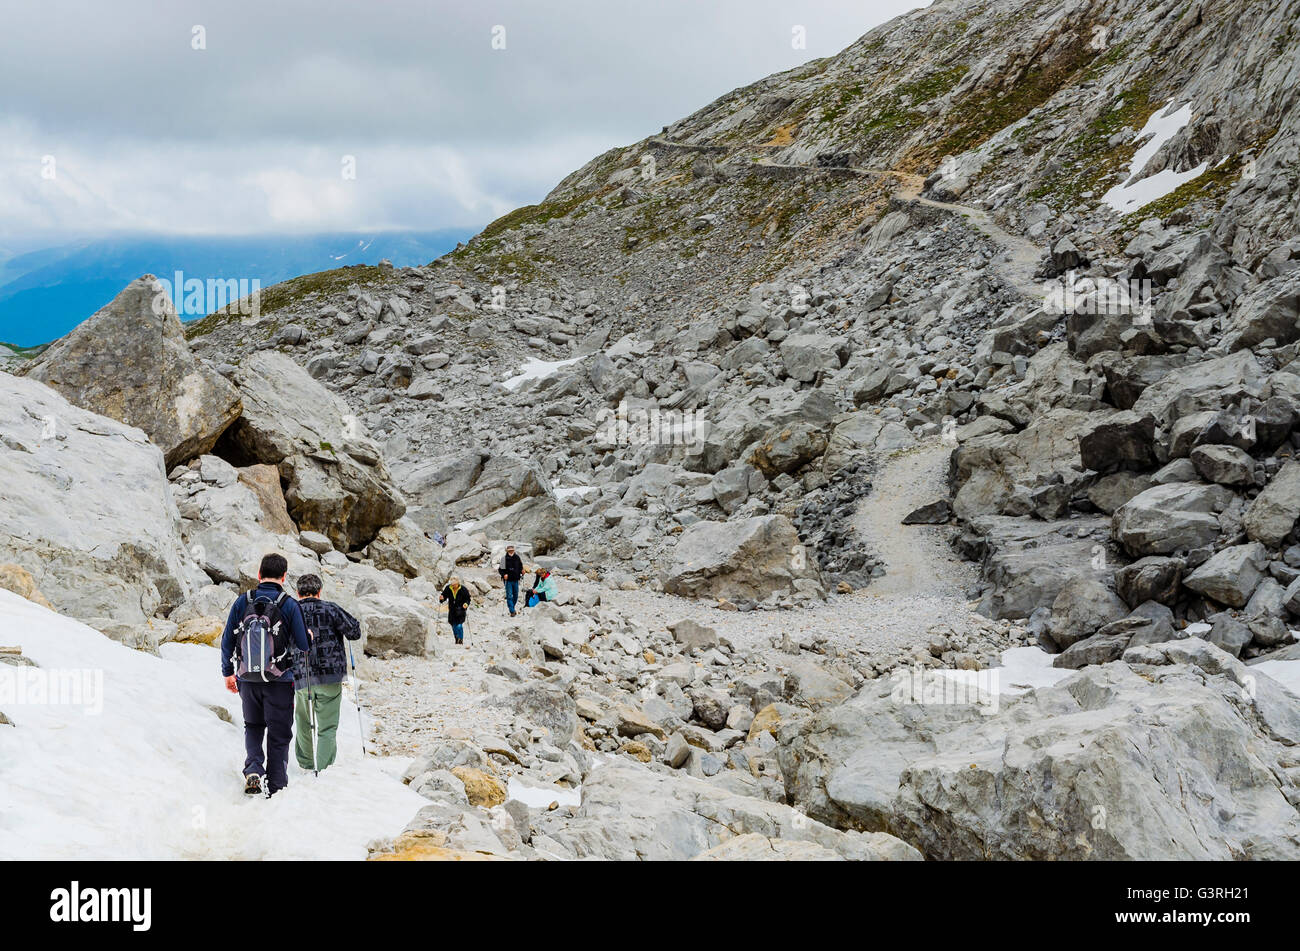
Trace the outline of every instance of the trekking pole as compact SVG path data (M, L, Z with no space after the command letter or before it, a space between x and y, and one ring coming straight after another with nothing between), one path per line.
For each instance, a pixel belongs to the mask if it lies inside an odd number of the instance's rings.
M315 776L319 777L319 771L317 767L317 724L315 712L314 699L312 692L310 671L311 663L311 645L304 660L304 665L306 676L307 703L309 712L309 721L311 733L311 741L313 772Z
M364 727L359 697L359 683L356 671L355 660L352 644L349 642L348 647L351 670L353 675L353 680L354 702L357 708L359 728L361 735L363 758L366 754Z

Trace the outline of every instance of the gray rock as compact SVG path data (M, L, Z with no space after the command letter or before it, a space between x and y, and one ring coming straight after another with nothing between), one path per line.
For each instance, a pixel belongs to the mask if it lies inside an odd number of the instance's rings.
M1172 606L1177 600L1184 566L1182 560L1159 556L1147 556L1117 570L1115 576L1115 590L1132 608L1146 601L1153 601Z
M1278 684L1201 640L1189 639L1128 649L1122 662L1087 667L1060 684L1002 700L993 714L969 704L900 703L896 682L873 682L847 703L782 728L777 753L788 799L817 820L842 827L892 830L931 859L1181 859L1276 858L1300 856L1300 816L1278 786L1279 762L1291 762L1290 750L1300 737L1300 709ZM1254 683L1253 702L1246 699L1245 683ZM1182 795L1193 787L1204 795Z
M582 801L573 818L539 813L535 821L536 833L551 836L575 857L614 860L677 860L695 858L740 835L757 834L773 839L811 843L850 860L916 860L918 853L887 833L842 832L808 818L786 805L735 794L712 782L671 773L652 772L637 764L613 761L595 768L584 783Z
M699 522L687 528L678 540L671 565L664 580L664 591L688 597L708 597L761 600L774 593L791 592L797 579L819 581L820 577L814 561L806 552L791 524L784 516L769 515L728 522Z
M1228 547L1217 553L1183 579L1183 584L1194 591L1220 603L1239 608L1244 607L1263 577L1268 559L1266 549L1258 542Z
M1066 583L1053 601L1051 621L1047 633L1052 644L1061 651L1077 642L1093 635L1102 627L1128 615L1129 609L1120 598L1101 583L1087 578L1077 578Z
M548 495L524 498L492 513L474 523L470 528L470 533L486 535L489 539L505 539L521 544L530 546L535 554L542 555L554 550L564 543L566 537L561 516L555 499Z
M714 629L689 619L683 619L668 625L674 640L690 653L703 653L717 646L719 642L717 633Z
M264 350L245 358L234 377L244 402L243 415L229 430L223 443L231 457L241 465L260 463L278 466L288 510L301 530L324 533L341 552L364 548L384 526L394 523L405 513L405 502L392 480L376 446L344 404L285 355Z
M116 298L22 368L25 374L54 388L73 404L143 430L162 451L168 469L209 451L242 410L240 395L219 373L192 355L170 298L153 275L146 275L130 283Z
M1196 447L1191 451L1190 458L1198 473L1207 481L1227 485L1249 485L1253 482L1254 461L1246 452L1237 447L1220 445L1204 445Z
M1223 487L1175 483L1154 486L1135 497L1115 511L1113 528L1116 539L1134 556L1166 554L1182 549L1201 547L1211 543L1219 536L1220 528L1217 513L1225 507L1231 496Z
M1247 535L1252 539L1272 547L1278 546L1291 531L1300 515L1300 461L1290 460L1283 466L1247 508L1244 519L1244 525Z
M193 583L207 583L185 550L180 533L179 515L168 484L161 451L140 430L76 407L43 383L0 373L0 558L0 563L16 563L31 573L36 586L60 613L81 619L108 618L127 624L144 623L157 612L165 613L185 601Z
M400 654L422 656L434 650L430 619L417 601L396 594L372 593L360 598L356 604L356 615L362 626L364 651L368 654L378 656L390 651Z
M902 519L901 524L905 525L924 524L945 524L951 519L952 515L951 507L946 499L940 499L919 507L910 512Z
M555 685L534 682L516 689L505 698L505 705L526 723L534 727L543 727L550 732L553 745L562 747L575 737L579 729L576 704L572 698L561 688Z

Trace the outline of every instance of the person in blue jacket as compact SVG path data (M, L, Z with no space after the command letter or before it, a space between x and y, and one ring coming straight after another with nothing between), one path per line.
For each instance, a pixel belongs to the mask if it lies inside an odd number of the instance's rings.
M292 740L294 705L293 649L308 652L310 644L299 603L285 592L288 561L280 554L268 554L261 561L256 590L239 596L232 607L222 636L221 667L227 689L241 696L246 756L244 770L246 795L261 793L264 779L268 795L273 795L288 784L287 763ZM252 615L264 614L269 629L279 625L287 656L274 658L265 667L241 656L239 643Z

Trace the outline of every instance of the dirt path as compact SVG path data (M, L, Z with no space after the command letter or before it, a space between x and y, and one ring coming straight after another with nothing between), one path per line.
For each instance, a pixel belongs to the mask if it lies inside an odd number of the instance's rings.
M901 520L914 509L947 496L944 480L951 447L936 439L917 448L894 455L884 462L873 481L872 491L859 504L854 523L857 532L885 561L887 574L870 585L868 593L880 597L923 595L965 601L966 592L976 580L976 566L960 559L946 542L941 528L927 525L902 526Z
M993 259L992 263L1015 288L1027 297L1038 299L1043 298L1044 290L1033 278L1043 251L1027 239L1010 233L998 225L986 211L963 205L922 198L902 191L895 196L921 205L951 212L963 216L971 226L984 233L1000 245L1003 250L1001 255Z
M998 244L1003 251L991 262L1015 289L1030 299L1042 299L1045 290L1034 278L1043 250L1024 237L1010 233L997 224L987 211L969 206L920 197L925 185L925 177L918 174L902 172L897 170L855 166L842 169L865 177L890 178L901 183L892 196L897 201L916 204L949 212L963 217L971 227L982 232ZM759 165L775 168L809 171L828 171L816 166L760 161Z

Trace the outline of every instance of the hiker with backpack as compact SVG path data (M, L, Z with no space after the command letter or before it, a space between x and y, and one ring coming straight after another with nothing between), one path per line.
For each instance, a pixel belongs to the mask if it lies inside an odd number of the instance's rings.
M452 576L440 596L439 603L448 603L448 621L452 629L456 644L463 646L464 626L471 601L468 589L463 586L457 576Z
M531 608L535 602L554 601L557 596L557 592L550 570L539 567L536 573L533 587L528 590L526 602Z
M361 630L359 622L338 604L321 599L322 581L316 574L305 574L296 581L300 608L309 635L310 649L306 654L299 655L294 669L296 742L295 754L299 767L318 771L334 764L337 752L336 738L344 683L347 678L348 656L344 640L360 640Z
M228 691L239 693L243 711L246 758L244 769L246 795L262 793L264 779L268 795L273 795L288 784L287 765L293 729L294 686L294 649L306 652L310 645L299 604L284 591L288 562L279 554L267 554L260 563L257 588L239 596L232 607L222 636L221 667Z
M498 572L504 583L506 604L511 617L516 617L516 607L519 595L519 586L524 570L524 566L513 545L508 545L500 565Z

